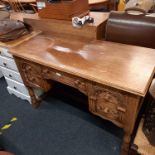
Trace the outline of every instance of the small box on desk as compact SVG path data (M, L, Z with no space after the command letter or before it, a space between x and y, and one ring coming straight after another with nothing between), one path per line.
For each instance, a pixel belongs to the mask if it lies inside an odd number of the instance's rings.
M88 0L62 0L58 1L50 0L37 0L37 4L39 15L42 18L59 19L66 20L70 20L75 16L82 16L87 15L89 11Z

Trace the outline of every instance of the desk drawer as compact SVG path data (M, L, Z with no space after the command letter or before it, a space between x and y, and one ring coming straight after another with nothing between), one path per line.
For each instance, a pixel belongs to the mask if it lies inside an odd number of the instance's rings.
M17 82L6 77L7 78L5 78L9 87L19 92L21 92L25 95L28 95L29 97L29 93L27 89L24 84Z
M17 63L20 70L21 75L25 85L29 86L30 87L36 88L40 88L44 90L46 93L51 87L51 83L47 80L42 77L41 68L41 66L39 64L33 63L29 61L23 60L19 58L15 58Z
M9 52L7 48L4 48L0 47L0 52L2 56L13 58L13 57Z
M0 65L7 68L17 71L18 71L18 69L14 60L10 58L5 58L7 57L0 56Z
M31 105L31 97L23 94L22 93L15 90L8 86L7 89L10 95L11 94L12 95L13 94L18 97L24 100L30 101L29 102Z
M57 81L64 84L68 85L77 89L85 94L87 94L87 84L85 80L81 78L71 75L70 74L59 71L53 69L47 68L45 66L45 69L44 67L42 71L43 75L41 75L45 78Z
M23 81L19 73L15 71L2 67L1 68L2 72L4 76L16 81L21 82L19 83L23 83Z
M122 126L124 123L125 115L127 111L127 104L126 97L118 91L114 91L108 88L101 87L96 85L94 85L93 87L92 85L93 91L93 96L90 96L89 99L89 107L90 111L91 111L96 114L105 119L111 120L113 122L119 126Z

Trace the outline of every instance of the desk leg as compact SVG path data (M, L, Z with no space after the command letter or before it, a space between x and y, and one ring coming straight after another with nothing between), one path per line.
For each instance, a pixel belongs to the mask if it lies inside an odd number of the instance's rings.
M34 92L33 88L29 87L27 87L31 98L32 103L32 107L35 108L39 107L40 105L41 99L37 99Z
M121 155L128 155L129 147L131 138L131 134L127 133L125 133L123 140L123 142L121 150Z
M127 111L125 120L124 125L124 130L125 134L124 135L123 142L122 146L121 155L128 155L129 151L130 142L132 133L133 133L134 128L136 120L140 107L140 106L142 102L141 98L137 96L138 97L134 97L130 96L128 99L128 109Z

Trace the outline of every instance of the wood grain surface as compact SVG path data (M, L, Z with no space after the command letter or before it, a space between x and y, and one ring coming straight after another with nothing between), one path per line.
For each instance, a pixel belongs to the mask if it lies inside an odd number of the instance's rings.
M10 52L14 55L31 61L68 73L102 84L109 86L132 93L141 96L145 96L154 74L155 68L155 50L141 47L122 44L115 43L104 41L98 41L86 42L78 40L65 40L58 38L54 38L44 35L40 35L28 41L23 43L18 46L11 49Z

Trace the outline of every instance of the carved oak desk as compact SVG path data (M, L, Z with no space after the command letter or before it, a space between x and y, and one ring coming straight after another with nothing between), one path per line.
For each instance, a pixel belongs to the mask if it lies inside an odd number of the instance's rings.
M151 49L102 41L82 42L79 40L63 40L61 39L48 37L43 35L40 35L9 50L14 56L25 84L28 88L33 102L33 106L36 107L39 105L38 100L35 96L32 88L41 88L47 92L52 86L50 81L57 81L75 88L88 96L88 103L90 112L103 118L113 122L116 125L124 129L125 133L122 148L122 154L127 154L131 135L132 134L136 118L141 106L143 99L147 92L153 77L155 68L155 50Z

